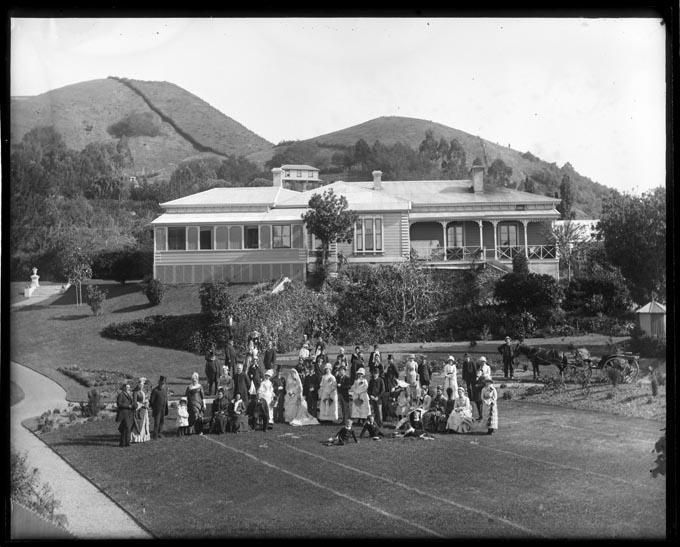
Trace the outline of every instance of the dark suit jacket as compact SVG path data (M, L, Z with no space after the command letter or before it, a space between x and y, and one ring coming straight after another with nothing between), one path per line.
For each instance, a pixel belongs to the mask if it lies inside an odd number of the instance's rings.
M262 369L258 366L251 365L248 370L247 375L250 381L252 381L254 385L256 390L258 389L260 385L264 378ZM247 384L250 386L250 383Z
M306 376L303 382L303 394L305 397L318 398L318 393L320 385L320 378L317 373L313 373Z
M117 407L116 422L122 422L131 429L133 421L133 412L134 404L132 395L121 391L117 397Z
M234 376L236 364L237 360L237 356L236 351L234 347L229 344L226 349L225 358L225 364L229 367L231 375Z
M418 368L419 380L421 385L425 384L428 385L430 384L430 375L431 373L429 365L424 361Z
M380 398L385 391L385 387L384 382L382 378L378 377L377 379L371 378L368 385L368 396L374 396Z
M263 363L265 370L271 369L275 366L276 362L276 351L273 347L272 349L268 349L264 352Z
M349 401L349 392L353 385L353 383L349 375L345 375L343 378L337 377L337 389L339 394L344 401Z
M151 409L154 416L163 415L168 415L169 409L168 400L167 387L156 386L152 391L150 395L150 400L149 400Z

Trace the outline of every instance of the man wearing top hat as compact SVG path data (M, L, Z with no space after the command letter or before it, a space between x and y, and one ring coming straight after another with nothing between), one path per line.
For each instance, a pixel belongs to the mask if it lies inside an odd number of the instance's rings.
M165 376L160 376L158 384L151 392L149 401L153 416L153 424L152 437L153 439L162 438L162 431L164 423L164 419L168 414L169 410L167 389Z
M124 447L130 447L131 433L133 422L133 408L134 404L130 384L127 383L122 385L116 401L117 407L116 422L119 423L120 441L119 446Z

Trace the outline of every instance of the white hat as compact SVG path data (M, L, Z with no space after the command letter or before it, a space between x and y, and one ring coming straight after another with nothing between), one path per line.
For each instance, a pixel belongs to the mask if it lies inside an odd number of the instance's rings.
M327 362L324 366L324 370L330 370L332 369L332 365L331 364Z
M187 402L187 398L185 397L181 397L180 402Z
M357 375L360 374L365 375L365 369L362 367L360 367L357 371L356 373Z
M265 371L264 375L267 376L273 376L273 374L274 374L272 369L269 369Z
M450 354L447 360L448 361L454 361L455 363L455 357L451 355Z
M485 356L480 357L480 362L485 362L486 364L487 360Z

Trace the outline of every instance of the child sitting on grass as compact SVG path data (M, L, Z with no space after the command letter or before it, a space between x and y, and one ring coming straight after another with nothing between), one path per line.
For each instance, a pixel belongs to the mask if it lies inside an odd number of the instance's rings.
M187 397L182 397L179 402L177 414L177 427L178 425L177 434L179 436L183 436L189 434L188 430L189 426L188 420L189 416L187 405Z
M384 435L374 420L374 416L372 414L368 416L367 421L364 425L358 438L362 438L366 432L373 440L380 440L380 437L384 437Z
M350 437L357 443L358 441L352 428L352 420L348 419L345 424L338 432L335 436L330 438L325 442L326 446L341 445L345 444L349 441Z

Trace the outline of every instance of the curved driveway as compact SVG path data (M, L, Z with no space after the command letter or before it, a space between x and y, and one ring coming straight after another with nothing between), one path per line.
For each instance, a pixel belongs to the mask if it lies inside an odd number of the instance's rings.
M10 408L10 442L13 449L27 453L27 464L40 470L40 480L49 484L56 498L61 504L57 512L65 514L68 520L68 530L79 539L104 539L151 538L150 534L143 529L125 512L90 482L78 473L37 437L20 424L24 420L41 414L48 409L62 409L66 407L65 391L56 383L44 376L28 368L12 362L10 376L12 381L19 385L25 393L25 398Z

